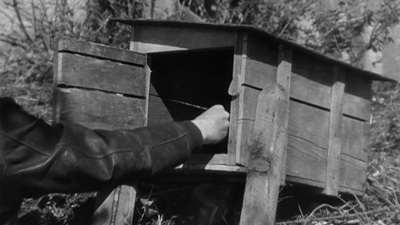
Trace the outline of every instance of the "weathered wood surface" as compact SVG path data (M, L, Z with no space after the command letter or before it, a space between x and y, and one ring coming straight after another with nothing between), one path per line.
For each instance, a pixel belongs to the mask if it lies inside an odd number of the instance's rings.
M147 76L145 72L145 67L141 67L108 60L99 59L94 57L67 53L58 53L59 62L56 80L57 84L74 87L99 90L116 93L145 97L147 90L146 91Z
M277 84L283 89L284 93L286 93L285 97L286 97L285 101L287 102L286 107L285 113L286 113L285 117L289 119L289 114L290 110L289 105L290 100L291 80L292 72L291 74L292 66L292 50L285 46L281 45L279 47L278 59L277 76ZM286 164L287 150L286 152L285 150L283 158L282 156L283 164L281 178L281 184L285 184L286 176ZM287 148L287 140L286 138L285 143L281 144L286 148Z
M249 172L247 174L245 191L240 221L240 224L274 224L280 184L283 165L286 148L287 128L287 99L285 92L277 85L271 84L266 86L258 97L254 128L252 133L252 137L249 144L251 152L248 165Z
M64 37L59 40L58 45L58 52L70 52L76 54L90 55L90 56L98 58L107 59L114 61L144 66L147 62L146 56L143 54L123 49L110 47L105 45L97 44L81 41L74 39Z
M328 195L338 195L339 189L340 163L341 145L342 135L340 127L342 123L343 109L343 101L345 86L345 71L341 68L335 66L333 73L333 85L331 93L331 105L329 131L328 155L327 158L326 183L324 193Z
M56 116L58 116L55 121L69 121L79 123L91 127L92 129L99 128L113 127L117 128L134 128L145 125L142 123L146 118L146 107L145 109L146 100L138 98L130 98L114 94L111 94L98 91L83 90L75 88L64 89L60 88L57 91L57 102L56 106L57 112Z
M329 130L330 112L292 100L290 100L290 106L288 132L289 131L287 157L287 164L286 172L288 176L301 183L307 183L315 181L319 182L318 187L325 187L326 177L325 173L321 173L321 171L326 171L327 159L327 152L329 140ZM368 154L367 155L369 125L365 122L346 117L342 118L341 133L346 134L342 139L342 154L340 174L341 179L339 184L342 191L347 185L354 193L355 189L359 191L364 190L363 184L365 183ZM244 100L247 104L243 116L237 123L249 129L241 131L245 134L251 134L250 127L254 126L254 113L256 110L256 105L255 101L261 92L257 89L246 87L244 90ZM249 135L243 137L245 141L250 139ZM243 151L251 151L247 147ZM354 132L355 129L360 132Z
M113 189L109 189L104 191L97 194L97 206L95 206L96 210L92 218L91 225L131 225L133 220L134 208L135 201L136 195L136 190L130 186L126 185L122 185Z
M230 121L228 143L228 148L229 160L230 164L235 165L240 162L241 147L246 140L241 139L242 124L238 124L239 118L239 114L242 110L243 105L241 104L243 96L242 93L243 89L242 85L244 78L247 56L246 57L247 49L247 33L236 33L236 39L234 53L233 69L232 74L232 80L229 86L228 91L229 95L232 96L231 104Z
M295 100L291 99L290 104L289 127L289 134L303 138L323 148L328 149L329 135L329 124L330 112L312 106ZM344 135L342 138L342 153L366 162L368 159L367 148L368 150L368 138L369 126L366 122L344 116L342 120L341 131ZM240 120L246 120L250 123L254 122L254 113L256 109L256 103L254 100L259 95L260 91L257 89L246 87L244 90L244 102L246 102L246 106L244 111ZM246 131L243 133L247 133L250 131ZM359 132L354 132L356 130Z
M326 174L325 172L327 168L327 151L303 139L289 135L288 139L287 160L287 165L286 176L287 180L296 182L298 183L307 184L318 187L325 188L326 184ZM367 167L367 163L342 154L340 162L340 171L339 190L350 193L363 194L365 187L364 185L367 177L366 169Z
M298 51L293 53L292 69L291 90L290 97L297 100L306 102L329 110L331 105L330 101L332 82L333 66L322 62L316 58L309 56L300 54ZM347 82L349 89L346 89L343 105L343 114L358 118L365 121L369 119L370 105L370 81L358 75L353 74ZM249 45L249 50L246 68L246 76L243 82L247 85L261 90L266 83L273 83L276 78L265 74L276 74L277 67L274 54L268 56L257 56L258 48L267 48L269 45L258 43L253 49ZM272 52L276 49L268 49Z
M130 45L130 49L137 52L148 53L157 52L174 51L202 49L212 48L231 47L235 46L235 32L228 31L222 32L219 30L215 30L191 28L154 26L148 27L138 25L133 28L131 41Z

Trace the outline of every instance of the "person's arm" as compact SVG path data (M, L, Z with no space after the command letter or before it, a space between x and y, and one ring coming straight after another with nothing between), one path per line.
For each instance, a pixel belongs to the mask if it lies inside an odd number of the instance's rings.
M217 142L223 139L227 132L229 114L220 106L213 107L205 113L192 121L167 123L153 128L141 128L133 130L118 130L112 131L94 130L72 123L67 123L50 126L43 121L28 114L12 100L7 98L0 98L0 222L12 224L11 218L18 210L22 197L31 197L53 192L61 192L65 193L95 191L108 185L115 185L131 181L181 164L189 157L192 150L201 147L203 143L208 144Z
M215 106L191 122L187 121L167 123L156 127L131 130L117 130L113 131L97 130L92 130L76 124L68 123L51 126L26 113L12 100L2 100L0 106L0 146L5 164L3 177L12 177L25 197L40 195L52 192L82 192L96 190L107 185L131 181L143 176L147 176L183 163L190 155L191 151L196 148L200 148L203 143L214 143L223 139L227 132L229 114L220 106Z

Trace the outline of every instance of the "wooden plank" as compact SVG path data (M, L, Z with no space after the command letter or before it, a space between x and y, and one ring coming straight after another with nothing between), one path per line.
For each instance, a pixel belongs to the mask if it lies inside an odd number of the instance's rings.
M236 31L225 31L195 28L172 27L158 26L145 26L135 25L133 36L131 39L130 48L134 51L145 53L173 51L187 50L202 49L213 48L234 47L236 39L235 35Z
M122 225L131 225L133 220L134 208L135 201L136 195L136 190L131 186L125 185L121 185L114 189L110 189L97 193L97 206L95 206L96 209L92 217L91 225L113 225L117 224Z
M240 92L244 89L241 87L244 77L244 73L246 65L247 39L247 33L237 33L236 38L236 42L234 52L234 56L232 76L232 80L229 86L228 91L229 95L233 97L232 98L230 108L230 123L229 127L228 148L228 158L230 165L235 165L237 162L237 158L241 158L240 157L241 150L240 145L241 140L238 139L240 128L238 131L238 121L240 109L242 107L240 103L241 97Z
M148 77L145 68L106 60L99 59L87 56L77 55L66 53L58 53L58 68L56 82L59 85L65 85L73 87L78 87L92 89L137 96L146 96L146 90Z
M272 42L266 42L264 38L257 36L253 35L249 35L248 39L247 56L244 84L261 89L263 89L266 84L275 83L277 78L278 54L279 50L277 45Z
M342 136L341 146L341 150L342 154L350 156L358 159L365 162L368 162L369 143L370 131L370 127L369 123L352 119L353 118L344 117L342 118L341 133L346 135L344 137Z
M153 126L159 124L173 121L173 119L170 113L160 97L152 95L149 95L148 118L148 126Z
M93 129L106 127L110 125L121 128L134 128L145 125L144 124L146 112L144 99L130 98L113 94L104 93L99 91L90 91L73 88L69 89L63 89L61 88L57 90L57 116L56 121L70 121L83 124L88 125Z
M277 74L277 84L281 86L286 94L286 98L285 100L288 104L286 104L287 107L285 113L286 113L285 117L289 119L289 111L290 113L289 105L289 98L291 90L290 84L291 84L292 56L292 50L280 44L279 49L278 59ZM285 184L286 168L286 152L285 150L284 155L282 160L284 161L282 164L281 184ZM287 148L287 138L283 144L283 148Z
M343 99L344 95L345 83L345 72L343 68L335 67L333 75L333 83L331 98L331 104L329 132L328 154L327 159L326 181L326 185L324 193L328 195L338 195L339 184L340 166L341 141L343 134L339 132L342 131L340 127L342 123Z
M228 155L226 154L195 154L197 155L192 155L188 161L183 164L189 164L208 165L229 165L228 160Z
M303 184L309 184L314 185L315 183L319 183L318 187L325 188L326 184L326 174L325 172L327 168L327 150L317 146L316 145L301 138L289 134L288 140L287 161L287 168L286 172L287 178L291 177L292 182L296 177L296 181ZM339 190L341 191L350 189L362 192L364 191L364 185L366 181L367 163L345 155L341 155L340 164L340 171Z
M222 165L204 164L184 164L175 168L175 170L180 171L178 170L185 171L190 171L192 174L195 170L199 171L211 173L216 172L222 172L226 173L227 171L231 176L233 172L234 173L245 173L248 171L247 168L239 166L227 165Z
M82 41L65 37L62 37L58 42L58 52L68 52L86 55L95 56L99 58L107 59L115 61L119 61L132 64L145 66L147 62L145 55L124 49L116 48L99 44Z
M372 81L366 78L361 74L350 73L349 69L347 72L346 81L345 93L344 102L344 114L356 117L366 121L370 121L369 120L371 113L371 107L372 89L371 84L372 86Z
M274 224L282 170L286 148L287 128L288 115L286 112L287 108L286 93L276 84L265 86L258 99L254 127L250 144L251 146L251 155L249 159L249 171L247 175L240 224Z

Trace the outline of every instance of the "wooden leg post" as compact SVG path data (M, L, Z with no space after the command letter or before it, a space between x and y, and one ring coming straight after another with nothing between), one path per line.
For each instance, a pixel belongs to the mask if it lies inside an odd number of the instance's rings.
M91 225L131 225L132 223L135 203L136 193L136 189L132 186L126 185L122 185L113 189L105 190L98 193L96 205L96 209L92 218Z
M259 224L268 225L274 225L276 209L283 166L286 153L288 112L288 103L286 94L282 87L276 84L271 85L267 85L260 94L258 98L255 121L252 135L250 141L250 148L251 150L249 162L249 170L246 180L246 184L240 222L241 225L246 225L250 224L255 225Z

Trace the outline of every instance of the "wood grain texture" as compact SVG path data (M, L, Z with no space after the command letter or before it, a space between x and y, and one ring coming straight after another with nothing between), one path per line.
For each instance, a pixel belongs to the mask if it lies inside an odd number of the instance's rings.
M226 154L199 154L197 155L192 155L186 163L185 161L185 164L189 164L208 165L229 165L228 160L228 155Z
M349 69L346 72L346 82L344 102L344 109L343 113L346 115L354 116L354 117L362 119L362 120L369 121L371 113L371 109L372 89L372 81L364 77L363 74L351 73Z
M279 49L278 57L277 78L277 84L281 86L286 94L286 98L285 101L287 102L286 106L287 106L285 113L288 114L284 116L289 119L289 114L290 110L289 105L290 99L289 99L291 87L291 77L292 71L291 73L292 67L292 50L280 44ZM281 184L283 185L285 184L286 168L286 152L285 150L284 155L282 160L284 161L282 165ZM287 138L283 144L283 145L286 149L287 145Z
M333 67L329 64L321 61L317 58L299 53L300 52L293 52L292 68L291 89L290 98L309 103L329 110L331 105L330 101L332 82ZM361 77L357 74L349 74L344 97L343 108L343 113L347 115L367 121L370 115L370 85L371 81ZM268 74L276 74L277 66L273 56L266 57L258 56L255 52L258 50L251 51L252 46L249 40L249 51L246 66L246 71L245 84L249 86L254 87L261 90L266 83L272 83L276 82L276 76L268 76ZM254 48L259 47L261 46L254 46Z
M148 126L154 126L158 124L174 121L170 113L161 98L157 96L153 95L149 95L149 99L148 118Z
M320 187L325 188L326 175L327 153L329 138L329 130L330 112L292 100L290 102L289 122L288 129L289 133L286 169L287 174L299 180L300 183L307 184L314 181L318 183ZM341 165L340 176L341 178L339 183L341 192L346 189L357 190L361 193L365 182L367 165L368 136L369 126L366 122L356 120L345 116L342 118L341 133L346 134L342 138L342 153L341 164L346 163L345 165ZM245 87L243 96L247 106L242 117L237 122L242 129L243 139L242 151L246 152L250 151L248 143L251 136L252 127L254 126L254 114L256 106L254 101L260 93L256 88ZM344 158L348 159L348 162L343 162ZM348 173L353 175L346 175Z
M246 177L245 191L240 221L240 224L273 224L275 221L275 217L283 164L286 149L287 127L287 99L285 92L277 85L272 84L265 87L259 96L257 103L257 107L254 126L250 143L251 154L249 160L249 171Z
M58 68L56 81L58 85L62 85L99 90L116 93L146 97L146 93L147 81L149 77L146 73L145 67L139 67L134 65L124 64L123 63L99 59L87 56L78 55L67 53L58 53Z
M316 145L301 138L290 135L288 137L287 162L286 170L287 180L291 181L295 181L299 183L311 185L318 187L325 188L326 184L327 154L327 150L317 146ZM355 192L362 193L365 187L364 186L367 176L367 163L345 155L341 155L340 159L339 190L351 193L350 190Z
M110 94L97 91L92 91L77 89L76 88L66 89L59 88L57 91L57 113L56 121L69 121L88 126L93 129L116 128L136 128L144 125L146 113L145 104L145 99L130 98L114 94Z
M94 57L116 61L143 66L147 64L146 55L135 52L127 50L94 43L87 42L69 38L64 37L58 40L58 52L69 52L78 54L94 56Z
M303 138L324 149L328 149L329 135L329 125L330 115L329 111L314 107L292 99L290 102L289 123L289 134ZM366 122L344 116L342 120L341 131L344 135L342 138L342 153L366 162L367 158L368 140L369 126ZM246 140L248 135L251 130L252 123L254 123L254 113L256 109L256 101L254 101L260 93L260 90L249 87L245 87L243 93L243 103L246 103L243 113L239 119L239 121L246 121L242 128L243 139ZM241 148L247 148L244 143Z
M112 189L107 190L97 193L97 202L99 205L95 206L96 209L94 213L92 218L91 225L131 225L133 220L134 208L135 201L136 195L136 190L131 186L126 185L122 185Z
M338 195L339 187L340 164L341 144L342 136L341 129L343 110L343 101L345 85L345 71L341 68L335 66L333 73L333 83L331 98L331 104L329 132L328 154L327 159L326 182L326 186L324 192L325 194L334 196Z
M238 123L239 114L242 107L241 102L242 97L241 93L243 90L242 85L244 78L247 56L246 57L247 49L247 33L238 33L236 37L236 42L234 52L234 56L232 76L232 80L227 91L232 98L230 108L230 121L228 141L228 155L230 164L234 165L239 162L241 151L240 147L242 140L239 138L241 130Z
M133 37L131 37L131 49L138 52L145 53L173 51L189 50L213 48L233 47L235 44L236 36L235 38L236 31L225 31L205 29L174 27L152 26L144 26L136 25L134 29Z

